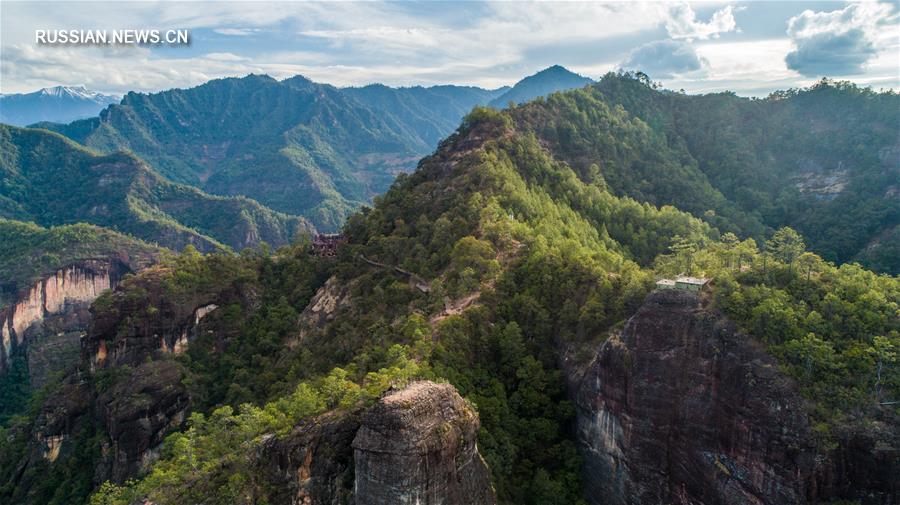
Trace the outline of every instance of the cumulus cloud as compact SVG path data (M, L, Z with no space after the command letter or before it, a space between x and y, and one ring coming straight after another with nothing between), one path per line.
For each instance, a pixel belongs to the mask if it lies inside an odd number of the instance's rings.
M717 38L720 34L736 30L736 23L733 14L734 10L732 6L727 6L715 12L707 23L697 20L695 11L686 2L671 6L665 25L670 36L675 39L700 39Z
M897 33L896 23L898 16L892 13L893 8L890 4L870 3L850 4L843 9L827 12L816 12L807 10L789 20L787 33L793 44L793 50L786 55L785 60L787 67L809 77L851 75L861 73L867 62L878 54L880 49L879 39L885 31Z
M76 57L80 67L58 60L48 47L29 54L35 61L7 60L22 57L15 49L34 45L34 29L54 26L95 28L148 27L174 27L198 30L189 48L151 48L151 53L140 59L115 61L114 72L133 77L129 89L158 89L162 68L171 76L170 86L182 86L212 72L223 72L222 63L228 63L227 75L267 68L288 69L335 84L366 84L377 80L394 85L453 83L493 87L510 84L524 76L556 63L575 68L610 69L621 57L622 48L600 57L591 49L608 40L657 29L668 17L668 6L656 3L622 3L464 2L459 4L399 2L232 2L208 3L173 2L98 4L71 1L49 11L31 3L13 1L0 19L0 45L3 51L3 91L28 91L38 83L41 87L53 84L45 67L63 63L52 75L71 74L64 82L81 82L97 68L111 68L104 56L81 46L66 54ZM278 49L318 53L320 58L279 59ZM219 54L226 51L246 60L224 62ZM136 62L149 65L143 78L138 78ZM102 90L121 92L111 78ZM206 36L205 29L219 36ZM582 51L568 50L580 46Z
M659 40L644 44L632 50L622 63L622 68L632 70L640 70L655 78L669 78L675 75L681 75L702 70L706 64L705 60L699 56L692 46L684 41L672 40Z

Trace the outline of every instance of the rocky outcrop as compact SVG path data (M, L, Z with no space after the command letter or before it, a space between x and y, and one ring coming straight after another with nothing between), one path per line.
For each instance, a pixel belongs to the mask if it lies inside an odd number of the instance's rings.
M82 342L81 359L92 371L123 365L136 366L151 358L161 358L168 354L181 354L188 348L189 341L203 331L205 320L215 313L222 299L233 301L240 296L235 292L204 292L200 290L176 304L165 295L160 278L167 275L166 271L149 269L139 278L135 278L132 290L142 293L142 298L130 296L127 289L117 290L113 292L104 307L93 306L94 315L88 334Z
M417 382L400 391L386 395L363 416L362 425L353 442L355 465L355 487L358 504L461 505L491 504L496 502L490 480L489 470L476 449L476 436L479 426L478 418L473 408L450 385L427 382Z
M354 504L361 505L396 505L409 504L476 505L497 503L488 468L478 452L475 442L479 421L474 409L450 385L418 381L401 390L390 392L364 412L334 412L300 424L286 437L270 439L263 444L259 457L262 475L266 484L260 488L275 490L265 498L270 504L298 505Z
M181 368L170 359L145 363L116 377L110 376L88 380L80 373L71 374L47 397L30 428L30 440L9 483L23 494L40 487L48 469L55 465L71 468L76 464L91 467L95 486L108 480L121 483L146 471L159 456L159 449L165 436L183 424L189 404L189 397L183 384Z
M581 382L577 395L577 435L584 457L586 495L592 504L674 503L681 504L763 504L804 503L815 462L804 403L791 382L778 371L777 364L746 336L737 332L728 322L703 308L699 295L675 290L652 293L620 334L607 340Z
M900 496L897 416L886 409L861 428L849 425L838 427L833 435L836 447L827 448L815 442L808 415L808 407L792 381L779 371L778 364L749 336L738 331L725 317L706 306L702 294L666 289L651 294L621 332L607 340L575 386L578 440L582 454L587 499L593 504L731 504L772 505L791 503L821 503L836 499L876 505L895 503Z
M103 291L115 287L123 275L131 270L126 264L115 259L97 259L80 261L59 270L35 283L21 293L16 302L0 310L0 334L2 341L0 348L0 374L4 371L14 351L27 354L32 385L41 386L48 376L75 362L80 337L87 328L90 321L89 306ZM33 357L27 350L33 343L37 352Z
M340 310L348 305L350 300L350 286L337 277L332 275L318 290L301 314L298 322L299 332L298 337L289 342L290 346L295 347L311 332L321 328L333 321Z

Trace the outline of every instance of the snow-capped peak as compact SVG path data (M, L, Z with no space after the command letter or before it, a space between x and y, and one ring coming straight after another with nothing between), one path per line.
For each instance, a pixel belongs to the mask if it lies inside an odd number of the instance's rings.
M96 92L88 90L82 86L54 86L56 87L44 88L39 91L40 94L45 95L59 97L67 96L92 100L101 95Z

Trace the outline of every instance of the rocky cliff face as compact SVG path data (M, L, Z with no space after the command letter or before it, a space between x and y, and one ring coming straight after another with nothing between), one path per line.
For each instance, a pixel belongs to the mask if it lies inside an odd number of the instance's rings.
M698 295L680 291L665 291L652 293L621 334L604 343L595 361L584 377L577 395L577 433L584 455L588 499L595 504L657 503L752 504L802 503L806 495L806 482L813 471L814 459L803 402L772 360L748 338L704 308Z
M63 268L36 282L21 294L16 302L0 310L0 334L2 341L0 348L0 374L4 371L13 352L25 352L28 356L29 368L33 385L41 386L48 375L73 363L77 353L79 338L90 322L89 305L105 290L114 287L124 274L131 271L128 265L115 259L83 260ZM28 348L34 344L36 353L27 353Z
M813 441L805 403L790 380L779 371L776 363L752 338L737 331L724 317L705 307L701 295L675 290L652 293L619 335L609 337L582 378L576 392L577 436L584 458L586 496L592 504L752 504L817 503L835 498L860 500L864 503L891 503L897 496L895 451L877 449L870 434L839 435L839 448L825 454Z
M352 442L360 426L358 413L346 414L337 413L323 416L298 424L287 437L271 438L263 444L259 457L261 476L266 485L261 487L271 490L265 498L274 505L341 505L353 503L354 464Z
M107 437L101 444L102 453L106 455L100 470L115 482L123 482L149 469L150 464L157 459L159 449L166 435L181 427L186 417L189 405L189 397L182 381L183 373L180 367L170 360L160 360L145 363L136 368L129 376L98 395L94 403L94 417L103 424Z
M317 504L398 505L406 504L479 505L496 503L489 471L477 450L475 442L479 421L474 409L449 385L423 381L390 393L364 412L334 413L298 425L289 436L264 443L260 458L262 472L268 487L276 492L267 498L274 504L309 505Z
M156 459L164 437L182 426L190 407L190 397L184 382L184 369L168 355L184 351L218 307L216 294L199 291L182 304L163 303L159 283L154 281L155 270L151 268L141 277L134 278L148 297L138 300L127 296L121 287L92 306L93 317L86 335L81 339L79 364L46 399L31 428L32 440L27 453L19 465L22 470L15 485L27 489L34 484L35 470L47 462L54 463L70 457L85 457L76 453L80 444L97 442L98 459L79 463L94 465L95 485L107 480L120 483L147 470ZM41 302L45 308L60 297L54 294ZM115 284L117 277L111 275L106 282ZM41 292L57 293L52 286ZM83 286L81 292L93 293ZM235 295L229 291L224 298Z
M299 334L289 345L294 346L298 345L311 331L322 328L329 323L333 321L341 309L346 307L350 302L351 286L343 283L336 277L331 277L318 290L301 314L298 322Z

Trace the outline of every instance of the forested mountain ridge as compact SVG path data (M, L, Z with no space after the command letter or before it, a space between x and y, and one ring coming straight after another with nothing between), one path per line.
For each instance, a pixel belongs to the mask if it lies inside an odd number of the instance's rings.
M537 145L527 139L493 140L494 123L474 118L467 131L424 162L417 175L400 180L368 216L358 215L347 229L354 246L336 260L312 257L303 245L269 255L198 255L192 251L169 263L140 274L94 304L95 327L86 341L81 370L94 379L76 381L49 397L42 410L55 416L36 413L14 431L19 436L38 429L46 440L65 439L58 459L49 464L38 449L22 464L23 452L31 443L18 437L0 457L5 477L8 463L28 467L3 496L23 500L71 500L96 486L92 472L77 470L99 465L107 470L102 476L120 484L139 466L108 466L91 444L116 442L116 410L93 419L93 402L107 402L108 391L118 391L125 413L131 401L122 389L145 383L155 374L173 382L168 391L146 386L153 401L151 443L179 424L164 428L184 405L185 391L190 391L190 408L231 425L231 412L216 407L254 403L265 409L256 413L272 420L229 431L251 446L269 428L282 433L303 417L368 402L386 388L416 378L436 378L475 373L458 355L471 344L450 334L432 372L429 315L440 315L444 300L469 296L481 283L502 273L489 241L469 235L483 225L515 257L515 241L535 241L536 257L526 265L538 269L545 254L540 234L549 233L553 254L565 254L579 244L590 244L587 257L572 266L571 275L593 285L603 266L622 272L593 287L591 299L598 301L608 294L625 293L595 324L619 318L639 301L651 278L621 256L625 250L652 258L655 246L637 242L620 245L565 204L556 204L550 195L565 185L586 208L591 220L622 220L610 233L627 239L626 225L643 228L643 222L665 236L675 232L699 240L712 230L699 221L671 208L660 212L633 201L623 201L579 183L566 168L545 159ZM533 374L522 385L522 395L538 394L540 403L516 406L519 416L536 409L556 423L532 443L524 434L528 427L497 411L481 420L499 442L489 442L485 457L500 477L503 496L525 496L529 489L513 490L534 472L514 465L518 451L536 453L555 473L541 478L539 486L570 480L563 498L578 496L575 446L565 438L562 420L570 416L548 346L541 340L548 361L537 362L529 353L517 351L506 366ZM193 481L199 475L170 464L168 457L132 491L106 487L102 499L130 501L131 493L150 493L160 504L211 493L225 501L240 499L246 488L219 489L232 471L255 481L255 466L244 467L241 453L199 416L191 421L212 452L203 452L224 464L201 465L206 486L185 486L182 477ZM356 255L411 269L432 284L426 295L388 269L374 268ZM331 313L322 327L303 308L320 306L311 296L330 275L335 278L322 288L347 292L322 294ZM479 371L464 382L450 381L472 398L492 399L496 393L480 390L485 376ZM480 156L502 156L506 147L517 153L515 168L482 161ZM177 356L172 352L186 323L191 343ZM122 447L121 462L147 460L143 454ZM197 308L218 306L193 330ZM514 326L504 324L515 347L525 345ZM541 163L527 176L519 175L532 158ZM537 444L552 444L555 454L542 454ZM522 215L511 221L501 204ZM493 338L480 325L478 340ZM166 492L156 484L174 478ZM569 272L561 257L551 263ZM542 180L543 173L561 176ZM241 415L255 415L245 406ZM553 491L541 488L543 498Z
M314 229L305 219L272 211L247 198L213 196L191 187L167 181L135 156L122 152L106 155L97 154L58 134L38 129L25 129L0 125L0 144L3 156L0 162L0 217L34 222L43 226L51 226L84 222L102 226L177 250L191 244L206 252L226 247L239 249L265 241L274 245L285 244L303 234L311 233Z
M877 249L895 250L894 229L900 220L900 95L892 91L880 92L825 80L807 89L775 93L765 99L746 99L727 93L693 96L658 89L644 76L608 74L595 85L516 107L512 113L518 124L536 134L558 158L568 161L584 180L604 183L615 193L660 205L670 204L694 214L721 229L760 240L782 225L795 227L806 237L811 249L833 261L871 260L879 270L897 273L900 265Z
M265 75L251 75L241 78L216 79L196 87L148 94L131 93L93 118L62 125L44 123L36 125L56 131L104 154L126 149L141 157L162 175L175 182L188 184L217 195L244 195L278 211L306 217L322 230L336 230L350 213L386 190L397 174L413 170L416 161L433 150L439 140L452 132L473 106L486 104L508 89L487 90L469 86L445 86L394 88L378 85L343 89L313 82L299 75L279 82ZM527 79L529 85L516 89L516 99L523 100L573 86L562 67L554 67Z
M125 149L138 154L164 176L176 182L189 184L219 195L244 195L279 211L309 217L317 226L337 227L345 215L388 185L396 173L427 147L416 138L402 134L389 118L382 118L331 86L317 84L299 76L281 82L266 76L251 75L243 78L217 79L191 89L175 89L153 94L128 93L119 104L105 109L99 117L53 128L87 146L104 153Z
M897 364L899 280L851 265L837 267L803 251L802 238L785 227L761 250L753 239L741 240L684 211L614 195L604 177L560 158L566 153L537 135L526 111L538 116L544 103L504 111L479 108L409 176L400 176L389 191L347 222L338 258L319 257L303 244L268 253L198 255L193 250L133 278L93 305L97 323L85 340L82 366L40 407L8 428L9 443L0 449L0 475L10 479L0 496L27 503L80 502L91 492L93 504L214 502L231 503L288 503L315 490L326 502L353 492L355 480L344 471L357 454L338 457L330 468L312 467L304 455L330 453L346 435L340 423L416 379L446 380L471 402L479 417L478 449L487 464L499 503L550 504L599 503L594 485L615 485L615 473L594 473L595 449L637 451L629 477L651 471L647 447L683 450L705 486L665 467L652 478L663 502L710 500L736 504L734 496L750 496L767 505L787 496L809 504L837 498L877 504L896 497L891 456L897 435L897 408L888 402L900 393ZM629 368L647 361L629 358L635 330L652 331L640 321L669 321L674 313L690 344L657 331L651 355L676 359L688 352L702 352L710 389L659 389L668 401L689 402L694 394L720 390L730 416L742 424L717 425L702 417L684 419L703 439L686 437L678 424L650 432L649 446L629 446L616 427L626 414L611 408L620 390L580 388L598 383L584 370L615 351L627 382ZM646 298L656 277L683 273L713 277L712 292ZM629 140L650 137L647 127L622 110L597 115L630 123L608 142L614 152L629 152ZM118 444L134 411L150 413L140 444ZM272 485L271 461L278 462L276 476L296 476L286 492ZM651 396L629 397L629 407L659 411ZM755 398L781 398L759 417ZM583 90L552 96L546 103L582 98ZM785 421L785 430L755 426L762 419ZM750 357L751 368L729 354L733 348ZM401 479L409 469L397 465L390 475ZM664 302L677 310L656 310Z

